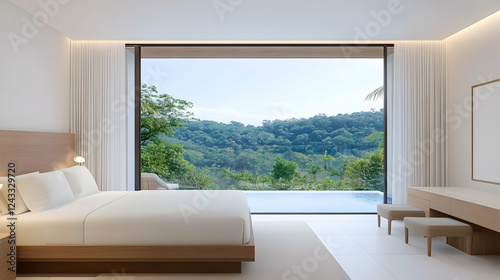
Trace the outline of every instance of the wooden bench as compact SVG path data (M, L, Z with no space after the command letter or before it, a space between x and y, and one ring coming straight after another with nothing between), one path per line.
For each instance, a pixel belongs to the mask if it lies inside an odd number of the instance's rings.
M377 211L378 227L380 227L380 217L385 217L388 221L388 234L391 235L391 225L393 220L402 220L406 217L425 217L425 212L420 209L413 207L409 205L397 204L378 204L377 207Z
M425 217L404 217L405 235L405 243L408 244L408 234L409 230L414 231L426 237L427 237L427 246L428 256L431 256L432 238L437 236L456 237L468 237L469 241L468 244L470 252L472 249L472 235L473 231L471 226L467 224L450 218L442 217L431 218Z

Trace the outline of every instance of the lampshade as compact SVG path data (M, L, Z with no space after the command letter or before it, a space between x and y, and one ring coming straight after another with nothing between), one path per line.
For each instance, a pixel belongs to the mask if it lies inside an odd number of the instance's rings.
M77 156L74 160L75 162L80 164L85 162L85 159L81 156Z

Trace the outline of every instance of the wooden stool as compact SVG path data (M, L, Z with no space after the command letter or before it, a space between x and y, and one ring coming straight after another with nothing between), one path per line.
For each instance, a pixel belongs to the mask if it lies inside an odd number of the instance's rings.
M378 227L380 227L380 217L385 217L388 221L388 234L391 235L391 225L393 220L402 220L406 217L425 217L425 212L419 209L408 205L398 204L378 204L377 207L377 211Z
M471 226L467 224L450 218L440 217L431 218L413 217L404 217L405 233L405 243L408 244L408 231L411 230L423 235L427 237L427 246L428 256L431 256L432 237L440 236L453 237L458 237L469 236L468 247L468 251L472 253L472 235L473 231Z

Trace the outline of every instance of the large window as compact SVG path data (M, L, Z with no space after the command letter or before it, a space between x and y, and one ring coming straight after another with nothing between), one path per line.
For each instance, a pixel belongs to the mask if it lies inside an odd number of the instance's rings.
M387 46L212 46L141 46L140 71L134 72L140 76L141 131L139 143L141 152L140 171L156 174L165 181L178 184L181 189L234 189L246 191L253 213L369 213L375 211L375 205L386 201L385 170L385 99L387 60L383 55L389 53Z

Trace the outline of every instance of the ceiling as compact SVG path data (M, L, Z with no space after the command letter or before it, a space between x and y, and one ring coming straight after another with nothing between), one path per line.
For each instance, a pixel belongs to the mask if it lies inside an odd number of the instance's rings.
M13 3L32 14L46 13L50 16L49 25L63 34L74 40L105 40L218 41L270 40L275 41L348 41L441 40L500 10L500 0L319 0L44 0L9 0ZM66 3L61 4L42 7L40 3Z

